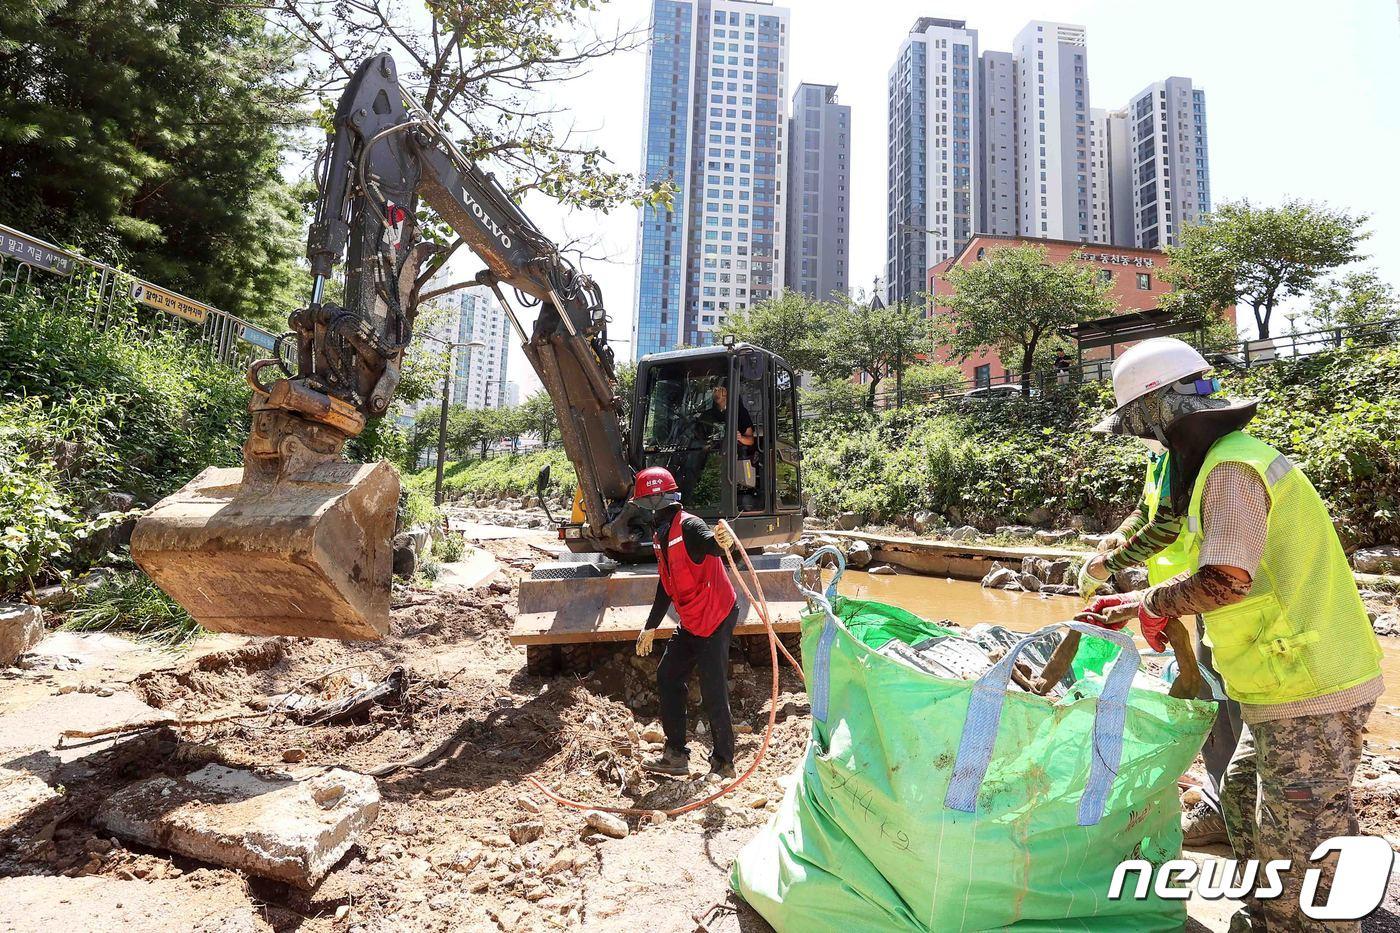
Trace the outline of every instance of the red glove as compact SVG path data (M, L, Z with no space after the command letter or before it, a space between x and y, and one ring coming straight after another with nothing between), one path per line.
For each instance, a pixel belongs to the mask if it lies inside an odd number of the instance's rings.
M1075 617L1077 621L1083 622L1114 630L1120 630L1127 624L1128 616L1111 623L1105 617L1109 609L1120 606L1130 605L1136 602L1138 597L1134 594L1120 594L1099 597L1093 600L1085 610Z
M1165 650L1169 644L1164 632L1170 617L1150 615L1145 608L1145 604L1140 603L1138 609L1138 618L1143 636L1154 651L1160 652Z

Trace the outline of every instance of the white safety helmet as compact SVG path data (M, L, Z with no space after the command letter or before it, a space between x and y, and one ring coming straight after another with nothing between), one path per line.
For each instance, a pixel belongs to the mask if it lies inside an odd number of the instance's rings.
M1185 342L1175 338L1161 337L1148 339L1129 348L1114 363L1111 372L1117 407L1093 429L1103 433L1115 433L1119 413L1130 403L1156 390L1196 377L1210 369L1210 365L1198 351Z

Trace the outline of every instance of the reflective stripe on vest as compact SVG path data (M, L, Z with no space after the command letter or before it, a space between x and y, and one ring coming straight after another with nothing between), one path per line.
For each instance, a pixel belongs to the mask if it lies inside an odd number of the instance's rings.
M1223 462L1238 462L1255 470L1269 491L1269 514L1264 554L1246 599L1203 615L1207 640L1229 696L1246 704L1271 705L1322 696L1365 683L1379 674L1380 647L1359 596L1353 576L1322 499L1304 475L1286 456L1254 437L1238 431L1221 438L1209 450L1196 479L1182 531L1176 542L1149 561L1149 577L1154 583L1198 569L1202 534L1201 505L1205 484L1212 469Z
M707 555L698 565L691 561L685 548L681 524L690 515L682 510L675 515L668 531L667 548L662 550L659 537L654 536L655 551L662 585L674 604L682 628L694 635L706 637L714 632L733 608L736 601L735 592L720 558L714 555ZM673 558L671 549L680 545L679 557Z

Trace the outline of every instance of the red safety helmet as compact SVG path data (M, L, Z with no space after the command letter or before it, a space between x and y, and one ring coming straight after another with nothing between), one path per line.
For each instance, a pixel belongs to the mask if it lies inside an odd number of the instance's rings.
M678 491L678 485L670 471L662 467L650 467L639 471L635 478L633 498L636 499L648 496Z

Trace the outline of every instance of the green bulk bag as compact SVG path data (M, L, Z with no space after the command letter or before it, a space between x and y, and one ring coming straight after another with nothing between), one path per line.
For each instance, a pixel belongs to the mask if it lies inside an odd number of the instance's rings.
M803 590L820 610L802 620L802 658L811 700L813 731L804 760L772 821L740 852L731 873L732 888L781 933L987 930L1012 926L1028 930L1181 930L1186 918L1184 900L1106 898L1114 869L1125 859L1145 859L1156 865L1181 855L1180 811L1177 780L1196 756L1215 716L1215 704L1130 687L1140 659L1129 635L1074 623L1067 626L1121 646L1107 676L1079 682L1060 701L1006 689L1020 646L1060 626L1048 626L1025 639L976 682L933 677L874 651L892 636L911 643L948 631L893 607L835 596L835 580L825 595Z

